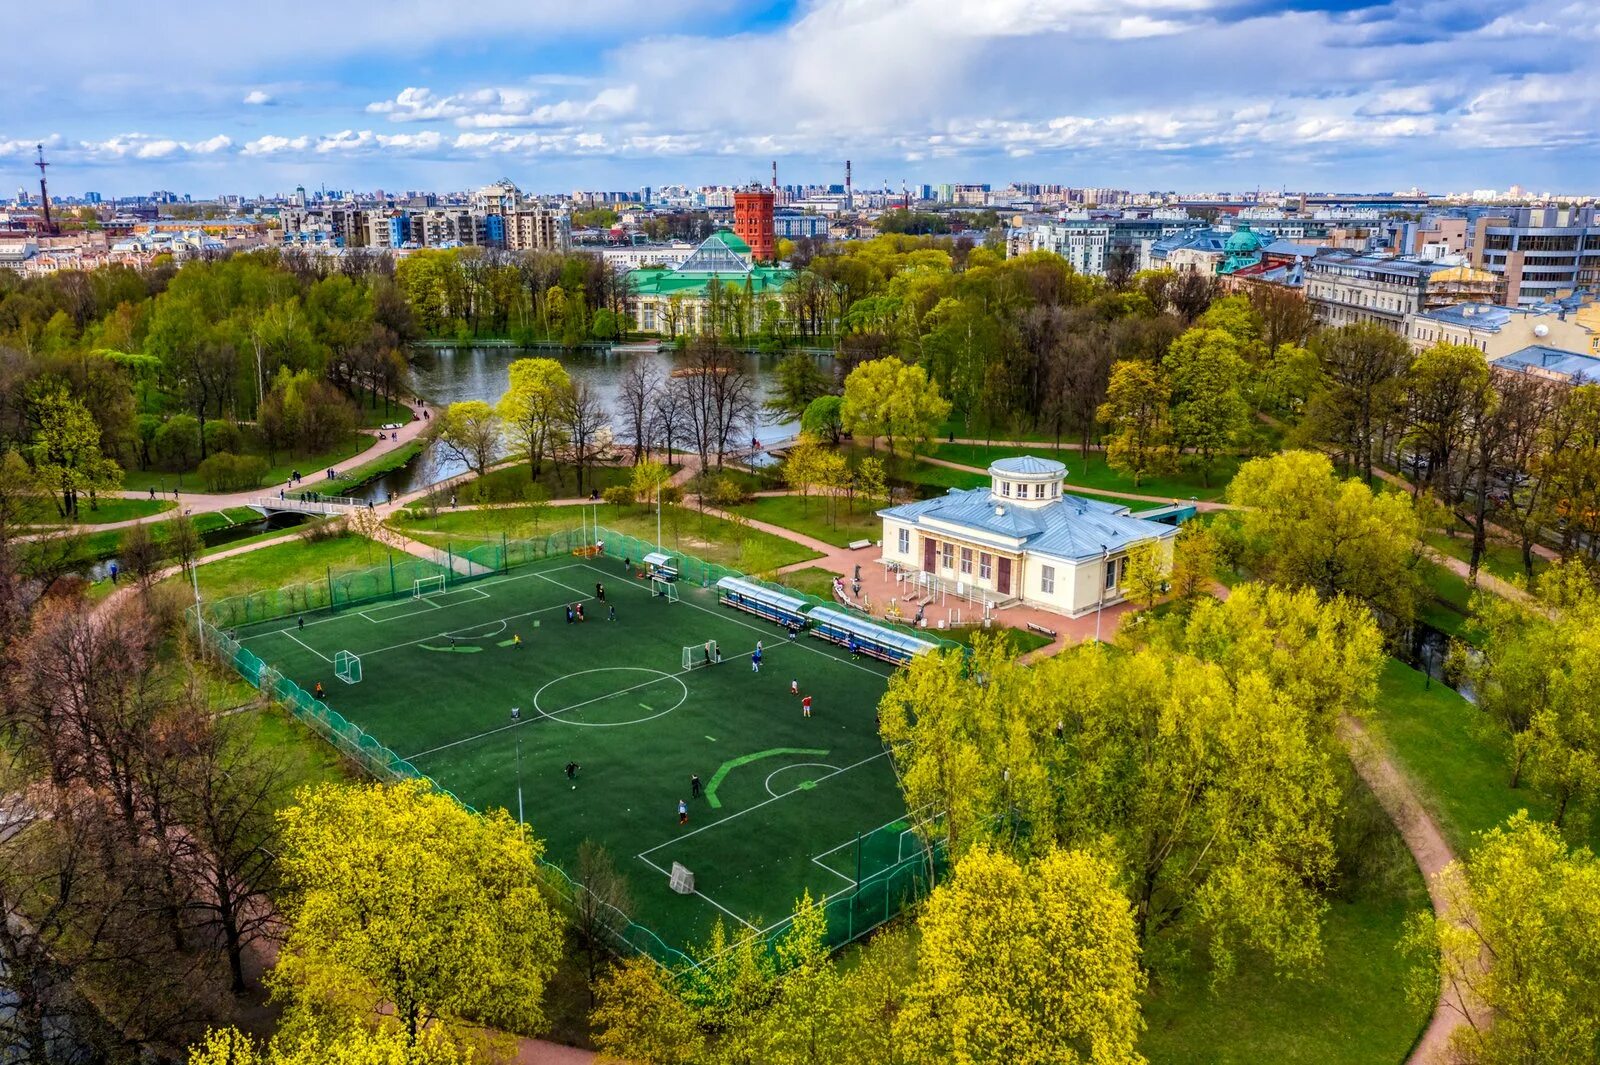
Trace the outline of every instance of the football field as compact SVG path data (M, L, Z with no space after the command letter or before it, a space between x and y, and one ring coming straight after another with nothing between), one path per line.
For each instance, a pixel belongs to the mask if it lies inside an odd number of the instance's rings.
M703 941L718 916L732 927L767 928L785 918L804 889L816 899L849 891L862 879L905 858L915 842L895 843L905 811L888 754L877 736L875 713L890 667L805 635L791 641L783 628L718 604L714 591L679 583L677 602L659 596L615 559L562 557L428 594L242 628L239 643L309 692L320 682L328 705L475 809L506 808L546 842L548 859L574 877L578 847L586 838L604 845L630 883L633 919L681 950ZM676 894L667 883L675 862L694 873L694 894ZM359 658L359 683L335 678L340 651ZM706 668L701 647L714 640L724 660ZM812 699L812 717L805 718L791 682ZM568 622L568 607L581 603L586 620ZM750 654L762 642L762 669L753 672ZM680 825L679 800L689 803L688 823ZM692 648L696 668L684 669L685 648ZM690 796L694 775L703 783L700 798Z

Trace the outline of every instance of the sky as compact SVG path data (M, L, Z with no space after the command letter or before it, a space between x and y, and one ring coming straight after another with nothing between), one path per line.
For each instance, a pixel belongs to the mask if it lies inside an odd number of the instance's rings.
M1324 191L1505 188L1600 193L1600 23L1593 0L646 0L386 0L382 4L294 0L242 6L217 0L52 0L7 51L7 87L0 103L0 190L37 185L33 145L44 142L54 192L268 194L294 188L463 190L505 177L534 192L766 180L776 159L781 183L838 182L851 158L857 187L957 181L1024 181L1192 192L1252 188Z

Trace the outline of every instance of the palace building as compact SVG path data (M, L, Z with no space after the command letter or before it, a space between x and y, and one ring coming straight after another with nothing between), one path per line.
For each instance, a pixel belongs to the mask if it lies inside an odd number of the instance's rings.
M1021 603L1075 618L1123 600L1130 548L1154 540L1169 557L1178 526L1134 516L1126 506L1068 494L1063 490L1066 466L1058 461L1024 456L999 460L990 466L991 487L966 490L953 489L943 496L882 509L882 560L937 579L946 588L1002 607Z

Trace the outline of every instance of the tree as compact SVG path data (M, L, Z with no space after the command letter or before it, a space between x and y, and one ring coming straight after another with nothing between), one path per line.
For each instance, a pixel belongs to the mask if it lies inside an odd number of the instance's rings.
M1125 584L1129 598L1151 609L1167 588L1172 569L1168 544L1158 539L1152 539L1135 545L1128 550L1128 570Z
M435 442L449 454L481 476L498 460L502 441L502 425L500 417L486 402L473 400L453 403L433 418L427 432L431 441Z
M1313 396L1307 420L1314 433L1339 444L1346 468L1353 466L1370 485L1377 442L1397 413L1402 399L1404 376L1411 362L1411 351L1404 338L1377 324L1357 324L1325 331L1314 337L1310 347L1322 365L1329 387Z
M1171 389L1157 365L1141 361L1120 361L1112 367L1106 402L1098 412L1099 420L1111 427L1112 435L1107 444L1106 457L1107 465L1132 477L1134 487L1138 487L1145 476L1170 471L1175 465L1176 459L1169 408Z
M185 513L181 513L162 525L165 531L164 544L167 555L177 561L185 574L189 572L204 545L195 522Z
M1309 587L1326 597L1349 595L1378 610L1390 626L1403 630L1414 616L1418 585L1420 523L1407 496L1374 491L1357 479L1339 480L1326 456L1305 451L1293 451L1244 463L1228 487L1227 500L1244 509L1230 513L1217 530L1243 567L1261 578L1288 585Z
M972 1065L983 1062L1136 1064L1145 1061L1135 1048L1143 1026L1139 1005L1145 982L1129 902L1115 886L1116 871L1108 861L1082 851L1050 850L1027 865L985 847L962 856L952 877L932 893L918 922L921 939L919 974L907 1008L896 1024L920 1060Z
M36 404L39 427L33 438L33 465L36 478L55 493L60 516L68 518L76 517L80 494L89 494L92 500L95 494L116 489L122 483L122 470L116 463L102 454L100 446L100 429L85 406L72 397L63 386L40 395Z
M896 358L880 358L860 364L846 377L840 415L842 426L852 434L863 433L871 437L885 436L891 453L901 446L909 452L928 439L949 414L951 404L942 397L921 366L909 365Z
M126 529L119 539L118 560L124 571L135 580L142 590L148 590L165 557L162 547L151 534L150 525L145 522L137 522Z
M1180 450L1192 450L1199 456L1203 482L1207 487L1215 454L1229 447L1242 426L1247 412L1240 388L1245 369L1240 340L1227 329L1202 327L1226 301L1219 301L1202 319L1202 326L1187 331L1171 346L1163 364L1171 384L1173 403L1172 421L1176 445ZM1245 328L1237 323L1229 323L1235 329Z
M464 1017L523 1034L537 1032L545 1023L540 1004L561 948L559 921L543 895L537 862L543 848L502 810L475 815L419 780L391 785L327 786L297 791L296 804L280 814L283 839L281 866L287 890L280 901L288 936L270 980L275 994L285 997L293 1011L346 1017L352 1022L370 1022L387 1003L413 1047L426 1026Z
M1536 600L1530 603L1480 593L1474 600L1474 620L1485 635L1481 652L1453 655L1455 665L1473 687L1482 709L1506 736L1511 763L1510 787L1518 787L1526 768L1535 787L1549 795L1556 807L1554 821L1560 827L1573 803L1586 803L1600 792L1600 671L1590 662L1600 615L1600 598L1582 564L1574 561L1554 566L1539 579Z
M827 394L833 382L817 363L817 359L808 353L797 352L784 357L776 368L776 391L763 405L770 411L793 418L801 417L813 401Z
M664 464L650 460L645 460L634 467L631 482L631 487L636 498L645 503L657 503L657 495L670 480L669 470Z
M496 412L511 438L526 450L532 478L539 477L544 459L552 456L563 443L561 413L563 404L572 386L571 378L557 360L548 358L529 358L514 360L509 369L509 388L497 403Z
M1190 521L1184 524L1174 543L1170 583L1176 601L1187 610L1203 597L1209 595L1217 573L1218 557L1216 540L1207 527L1199 522Z
M589 381L580 379L572 384L563 397L560 411L561 425L568 442L576 473L576 489L579 494L583 493L586 472L599 453L609 447L611 440L607 410L597 391Z
M651 446L656 424L652 414L652 401L664 388L663 374L655 363L641 357L634 357L625 368L622 378L619 397L626 422L631 432L635 464L643 462Z
M476 1059L470 1050L457 1047L441 1031L431 1030L411 1044L402 1030L391 1024L375 1028L355 1027L333 1032L311 1032L285 1033L264 1046L236 1028L212 1029L202 1042L190 1048L188 1065L469 1065Z
M1484 354L1474 347L1441 343L1424 350L1412 364L1406 379L1406 432L1401 442L1415 451L1422 462L1422 484L1431 486L1447 506L1458 498L1451 472L1476 425L1487 422L1493 412L1495 399Z
M572 902L572 928L582 942L587 963L587 985L590 990L590 1008L595 1008L595 989L602 964L610 956L611 937L623 933L631 920L632 900L628 884L603 846L591 840L584 840L579 847L575 870L577 887Z
M643 1065L693 1065L701 1060L706 1045L690 1006L661 977L657 964L647 958L631 957L606 974L598 988L591 1020L602 1063L639 1063Z
M1420 913L1413 916L1404 942L1415 962L1409 986L1415 1000L1433 1003L1443 981L1443 1004L1470 1022L1457 1027L1451 1042L1452 1059L1471 1065L1519 1065L1532 1062L1575 1063L1593 1061L1600 1034L1600 958L1593 946L1600 941L1600 862L1587 850L1569 850L1557 831L1520 811L1502 826L1489 830L1466 860L1452 863L1439 877L1447 903L1444 914Z
M830 445L838 447L843 431L841 415L842 397L834 395L824 395L816 398L807 405L801 417L801 431L817 439L827 441Z

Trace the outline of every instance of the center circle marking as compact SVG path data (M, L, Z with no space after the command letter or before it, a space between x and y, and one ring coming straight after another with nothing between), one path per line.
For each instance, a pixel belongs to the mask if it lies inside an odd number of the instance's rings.
M547 720L568 725L586 727L617 727L637 724L656 719L674 711L687 700L688 688L677 675L660 670L643 667L602 667L568 674L552 679L535 692L532 702L534 710ZM585 675L612 672L646 673L654 680L672 680L680 687L680 696L672 706L627 721L605 722L591 722L567 719L558 715L646 686L651 680L641 680L617 690L601 694L567 707L546 711L541 705L540 698L549 687Z

